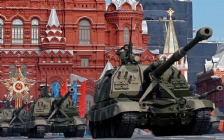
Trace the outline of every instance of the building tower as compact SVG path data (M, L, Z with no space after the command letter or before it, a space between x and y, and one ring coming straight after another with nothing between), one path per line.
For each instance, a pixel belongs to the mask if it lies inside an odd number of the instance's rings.
M4 80L14 77L16 69L20 68L24 76L28 79L36 81L34 85L30 88L29 92L31 100L35 100L40 95L38 90L39 86L49 85L50 88L55 83L63 84L68 81L68 86L72 81L70 75L76 75L88 79L86 85L86 95L87 109L93 104L93 98L95 82L100 76L109 58L114 61L110 61L113 66L119 65L120 61L115 52L116 49L123 46L129 39L131 24L131 17L133 21L132 27L133 31L132 41L134 45L135 52L141 59L141 63L145 63L149 64L158 58L158 54L151 53L147 48L148 38L149 36L147 31L146 23L142 22L143 16L143 12L141 4L134 0L113 0L107 8L104 0L59 0L55 1L51 0L46 1L40 0L31 1L18 0L14 1L2 1L0 4L1 9L0 14L0 80ZM0 100L4 100L8 94L8 90L4 84L0 82L0 90L1 88Z
M64 51L65 47L65 41L66 41L65 37L62 37L62 32L61 28L56 11L56 9L54 8L52 9L51 10L51 11L48 22L46 26L46 32L45 30L46 35L42 39L42 47L40 47L44 50L53 49L63 49Z
M165 41L163 53L160 57L160 59L165 60L169 59L173 54L174 53L179 49L179 47L176 35L174 26L172 18L172 16L174 12L171 8L167 11L167 12L169 16L169 20L167 32ZM174 65L185 77L187 81L187 74L188 66L186 56L184 57L180 60L179 61L174 63Z
M216 88L216 86L223 86L224 80L224 44L219 44L218 47L218 49L215 55L209 60L205 59L204 68L203 66L204 70L199 73L197 73L197 80L195 83L197 88L196 93L201 95L202 94L206 92L210 91ZM217 107L222 110L224 109L224 94L223 90L214 93L208 96L207 99L212 101L215 103L215 107Z
M146 22L143 19L143 11L142 6L139 2L138 0L111 0L111 1L107 8L105 15L105 19L107 20L108 26L107 36L108 44L108 50L109 50L106 55L112 64L113 66L117 65L121 62L120 61L118 57L115 53L115 50L118 49L126 44L128 44L130 40L130 36L131 36L133 45L133 53L136 55L140 56L141 63L143 64L147 64L151 63L155 60L158 59L158 55L156 55L149 51L147 47L148 39L149 35L148 34L148 30Z

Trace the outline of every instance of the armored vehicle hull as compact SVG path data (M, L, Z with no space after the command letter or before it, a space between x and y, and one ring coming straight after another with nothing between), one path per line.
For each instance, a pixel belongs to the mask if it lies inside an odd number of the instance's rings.
M90 110L87 115L87 119L89 120L89 126L93 138L102 138L107 137L126 138L131 137L135 128L151 129L154 135L158 136L165 135L200 135L206 133L210 118L210 113L213 109L213 102L192 95L189 90L188 84L182 74L172 65L183 57L189 49L196 45L200 41L209 38L212 33L212 29L206 27L199 30L196 37L187 45L173 54L172 57L165 61L157 61L150 65L139 64L135 61L130 53L132 49L132 43L128 45L128 51L121 54L122 58L122 65L106 72L104 76L97 84L95 88L94 100L95 104Z
M16 116L14 115L12 119L9 123L9 126L8 133L18 133L22 136L27 136L27 132L26 123L28 119L28 114L26 110L24 109L23 109L19 112L18 116Z
M47 133L64 133L65 138L66 137L83 137L84 135L85 128L86 124L86 120L84 118L80 118L79 115L78 110L76 106L71 99L67 98L71 91L69 91L64 97L56 99L57 98L49 97L43 97L38 99L31 105L29 115L29 119L27 123L28 135L29 138L43 138L46 132Z
M23 136L27 136L26 121L28 120L28 116L27 111L23 108L28 104L26 103L22 105L23 106L17 109L6 108L2 110L2 121L0 125L0 130L2 138L3 137L7 137L9 135L7 134L17 133Z
M1 122L0 125L0 131L1 137L6 137L8 136L8 132L12 129L11 128L10 124L9 124L12 118L14 109L13 109L5 108L7 109L3 109L1 114L2 116Z

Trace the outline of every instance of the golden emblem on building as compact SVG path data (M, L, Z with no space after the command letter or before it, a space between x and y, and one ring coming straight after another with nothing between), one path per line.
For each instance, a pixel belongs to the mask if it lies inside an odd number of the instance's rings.
M9 92L7 96L7 98L11 101L13 99L21 98L23 99L27 99L29 95L29 91L31 87L32 86L36 83L34 82L36 81L28 79L25 77L23 75L20 69L15 73L14 77L9 78L11 79L6 79L2 81L7 88Z

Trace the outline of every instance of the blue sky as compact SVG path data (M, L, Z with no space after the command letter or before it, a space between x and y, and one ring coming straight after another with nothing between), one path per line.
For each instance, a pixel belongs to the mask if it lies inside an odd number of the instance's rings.
M212 40L223 41L224 43L224 0L192 0L193 10L193 29L199 30L198 29L201 27L208 26L212 28L213 29L213 33ZM111 0L105 0L108 2Z
M199 29L200 27L207 26L211 27L213 30L213 34L212 38L219 41L224 41L224 0L192 0L193 10L193 28L195 29Z

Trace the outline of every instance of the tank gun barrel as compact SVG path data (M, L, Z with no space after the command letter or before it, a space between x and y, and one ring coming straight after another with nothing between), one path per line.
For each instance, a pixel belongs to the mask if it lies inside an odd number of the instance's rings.
M71 93L75 91L75 89L73 88L69 88L68 92L54 104L58 107L63 103L63 102Z
M203 93L203 94L198 96L199 99L203 99L212 94L218 91L224 90L223 89L223 87L221 86L217 86L217 87L213 89L210 91Z
M205 40L212 36L213 31L212 30L212 29L208 27L204 27L200 29L199 29L196 34L196 37L189 43L184 47L176 51L167 61L163 62L160 66L155 69L154 74L155 77L159 77L170 67L177 61L178 61L183 57L185 56L188 51L192 48L199 42L203 40Z

